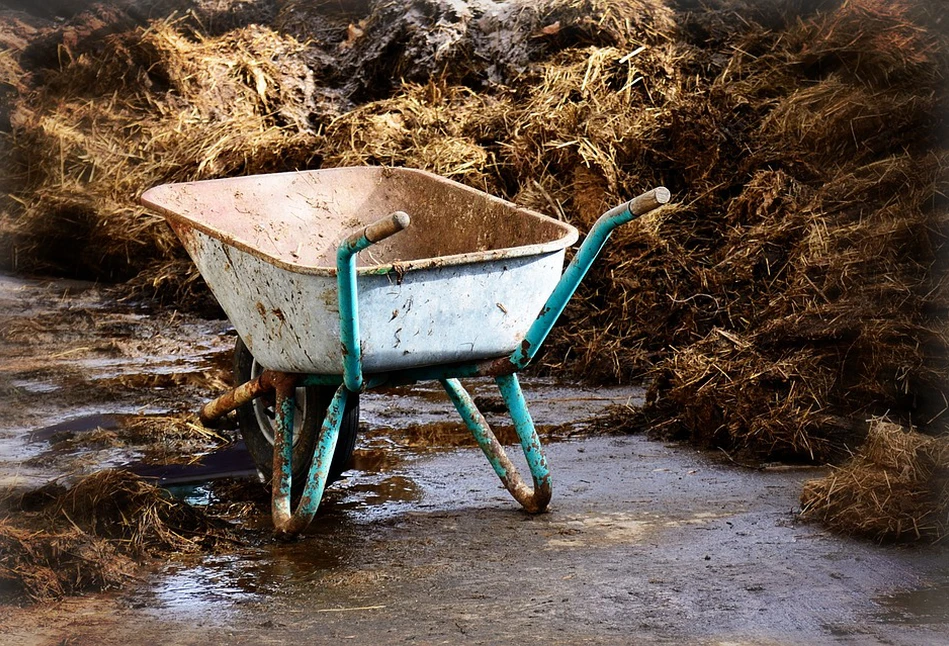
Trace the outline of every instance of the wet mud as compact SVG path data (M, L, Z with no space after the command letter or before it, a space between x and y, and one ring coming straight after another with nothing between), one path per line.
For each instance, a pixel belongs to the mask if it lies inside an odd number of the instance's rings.
M240 539L221 553L191 553L146 566L137 583L117 591L34 605L4 607L0 630L8 644L245 643L492 643L859 644L945 644L949 633L949 553L944 546L885 547L835 536L798 520L800 483L822 472L813 468L741 468L723 456L628 436L613 436L596 421L609 407L641 405L641 390L588 388L525 376L525 393L546 444L555 487L550 512L529 517L512 501L462 428L444 394L430 383L364 395L360 435L351 469L329 489L315 521L300 540L284 544L269 538L269 501L233 428L203 435L190 426L194 409L226 384L233 335L225 321L206 321L118 302L95 285L35 281L1 278L0 395L8 412L0 422L0 481L22 488L122 465L161 484L182 501L231 519ZM471 391L506 444L512 439L491 382L475 382Z
M228 381L229 354L233 341L226 321L185 319L173 310L155 311L133 303L121 303L106 289L80 281L44 281L0 275L0 398L5 412L0 419L0 486L33 487L66 473L76 474L135 461L168 461L179 455L207 452L227 440L198 427L192 412L209 393L225 388Z

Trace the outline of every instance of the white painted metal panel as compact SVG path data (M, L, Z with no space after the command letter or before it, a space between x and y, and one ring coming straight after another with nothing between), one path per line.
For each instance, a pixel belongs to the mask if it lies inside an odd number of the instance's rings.
M503 356L515 350L559 279L564 259L564 250L539 255L495 260L472 264L439 266L408 272L399 283L395 274L359 276L358 297L364 372L369 373L412 367ZM272 370L318 374L342 374L336 277L290 272L203 233L178 231L211 289L237 331L260 364Z

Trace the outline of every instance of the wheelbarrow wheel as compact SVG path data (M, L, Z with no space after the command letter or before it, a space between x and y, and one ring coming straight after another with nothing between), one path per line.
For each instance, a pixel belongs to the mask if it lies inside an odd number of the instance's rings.
M292 473L292 495L297 496L302 492L312 460L322 422L335 391L334 387L313 386L298 388L296 392L296 408L294 418ZM257 468L268 484L272 479L275 418L275 402L273 397L260 397L237 409L238 425L248 450ZM358 395L352 394L348 399L341 423L337 444L330 467L327 484L339 479L341 475L350 465L356 439L359 415ZM238 337L234 352L234 371L237 383L244 383L258 376L263 370L244 343Z

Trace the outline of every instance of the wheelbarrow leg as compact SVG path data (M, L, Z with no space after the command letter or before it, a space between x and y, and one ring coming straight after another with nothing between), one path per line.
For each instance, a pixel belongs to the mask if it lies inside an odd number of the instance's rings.
M440 380L453 403L504 485L514 498L530 513L539 513L546 509L551 497L551 485L549 471L542 448L515 373L495 378L510 414L531 472L533 489L526 484L488 424L465 389L457 379Z
M296 380L287 374L288 378L279 382L276 389L276 422L275 426L272 504L272 515L276 535L286 537L293 536L301 532L309 525L317 510L321 501L338 438L341 423L349 393L345 386L339 386L328 408L322 424L317 447L307 476L307 480L296 509L291 513L292 465L293 442L292 437Z

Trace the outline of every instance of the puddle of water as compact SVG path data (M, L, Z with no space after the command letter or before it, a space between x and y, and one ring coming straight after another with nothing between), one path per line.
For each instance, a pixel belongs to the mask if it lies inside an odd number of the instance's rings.
M27 442L56 442L71 438L78 434L87 433L97 429L114 430L120 428L124 416L115 414L91 413L93 414L82 415L42 428L34 430L27 435Z
M52 393L61 390L62 386L44 381L37 381L22 379L16 379L9 382L12 387L20 390L25 393L38 395Z
M164 617L191 618L201 623L217 624L238 612L242 605L260 601L304 587L323 587L351 583L360 576L360 571L353 571L351 563L361 552L361 539L350 520L350 514L332 505L328 512L319 514L307 532L306 545L296 543L266 542L258 548L248 548L240 554L204 557L199 564L170 564L163 567L154 578L151 587L131 592L130 603L148 614Z
M354 452L350 469L357 472L370 473L376 473L395 470L404 460L405 451L401 450L401 447L385 438L373 438L366 441L360 441Z
M348 480L338 483L337 499L333 503L334 513L342 513L361 523L373 522L401 513L421 500L423 496L422 487L413 479L400 474L388 474L362 475L358 474Z
M398 448L410 448L414 450L436 450L478 446L465 424L460 420L435 421L424 424L414 424L398 427L366 429L366 434L370 439L382 437L390 439ZM504 445L512 444L518 441L516 433L512 426L494 424L493 429L499 441ZM538 428L538 432L544 435L543 431L550 428Z
M203 485L214 480L228 478L256 478L257 471L244 442L240 440L204 454L185 464L156 464L129 463L124 466L130 471L145 478L155 480L158 486L166 487L188 485Z
M160 613L166 611L197 616L220 613L234 605L255 600L269 590L259 590L258 578L255 574L255 558L244 556L224 556L220 557L208 557L201 565L195 566L170 565L163 569L148 595L150 610Z
M942 574L942 581L936 584L919 589L898 592L879 597L874 600L884 608L877 616L877 620L884 623L908 625L916 625L945 624L949 623L949 570Z
M116 432L126 420L140 417L139 413L159 413L163 411L144 411L118 406L116 412L102 413L89 407L74 407L67 418L40 428L23 427L0 430L0 464L13 465L12 468L0 469L0 485L5 486L24 486L34 482L40 484L63 474L63 468L51 469L51 465L64 458L79 459L95 451L95 467L101 469L121 465L129 460L134 451L113 446ZM78 468L72 470L79 472L83 465L77 463Z
M157 355L111 358L84 358L60 362L63 367L78 369L86 380L107 386L111 385L128 388L162 387L161 381L170 382L166 385L186 385L189 377L196 385L208 381L201 371L209 366L203 354L186 359Z
M361 418L370 435L384 435L413 448L454 448L474 445L472 438L439 384L434 381L364 393L360 399ZM644 390L638 387L624 386L599 388L567 386L550 379L528 379L521 385L539 433L550 439L560 439L581 434L589 427L591 421L611 406L642 406ZM489 379L464 380L466 386L503 444L514 444L517 440L496 385Z

